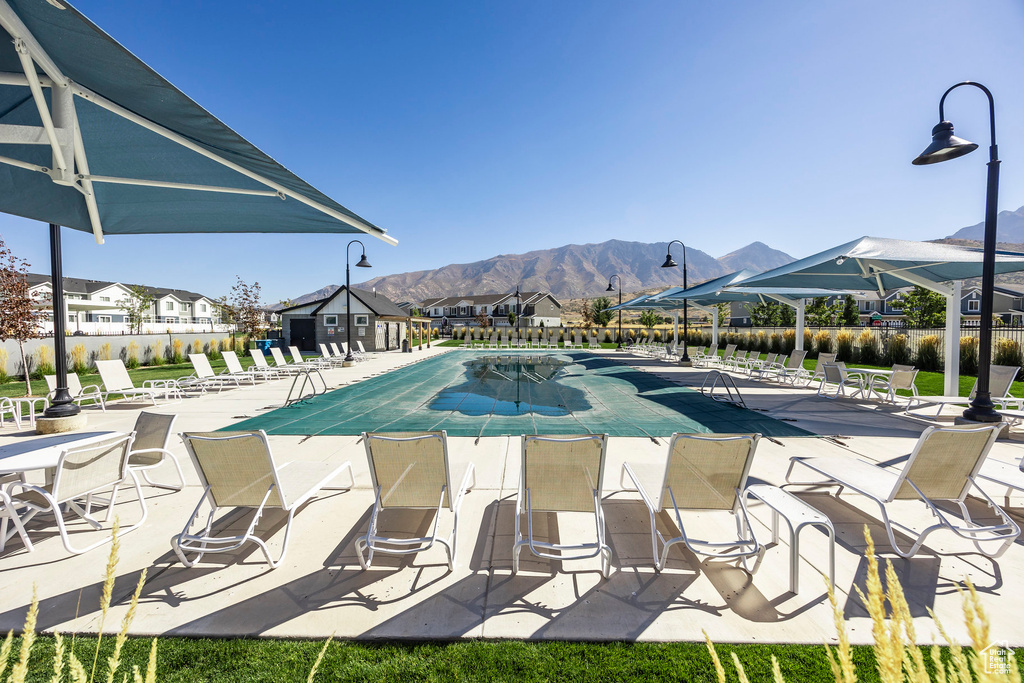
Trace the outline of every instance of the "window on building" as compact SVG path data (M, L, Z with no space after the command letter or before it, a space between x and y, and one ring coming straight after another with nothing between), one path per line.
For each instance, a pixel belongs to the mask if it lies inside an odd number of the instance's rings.
M324 325L330 327L334 327L338 325L338 315L324 315Z
M467 308L463 306L464 307L460 307L459 311L460 315L466 315L467 313Z
M980 312L980 300L973 299L968 301L968 312Z
M77 316L74 314L69 314L68 317L68 322L72 323L76 323L77 321Z
M101 296L100 299L100 301L105 302L109 302L111 301L110 297Z
M354 325L358 327L361 326L363 327L368 326L368 315L362 314L358 314L353 316L354 321Z
M164 306L165 310L171 311L174 310L174 303L171 301L167 301Z
M112 317L110 316L109 316L102 315L98 316L98 322L103 323L111 323L112 321Z
M207 305L205 304L200 304L200 312L204 312L203 313L207 312Z

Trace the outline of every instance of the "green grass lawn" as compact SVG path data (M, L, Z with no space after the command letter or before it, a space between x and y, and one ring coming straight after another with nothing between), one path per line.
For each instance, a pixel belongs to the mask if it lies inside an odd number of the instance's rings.
M667 681L709 682L716 681L712 660L703 643L605 643L494 641L471 640L447 643L331 642L314 680L321 681ZM276 682L305 681L324 642L295 640L162 638L158 641L157 674L158 681ZM729 653L736 652L751 681L772 681L771 655L777 656L785 680L795 682L834 681L823 645L716 645L730 681L738 681ZM30 664L30 681L46 681L52 674L53 638L43 637L37 641ZM134 665L145 671L151 639L131 637L125 644L117 680ZM853 652L859 681L878 681L871 647L854 647ZM96 639L79 637L74 647L77 656L91 662ZM104 638L96 680L106 680L105 662L114 638ZM13 651L17 655L19 642L15 641ZM1024 661L1018 649L1018 662Z
M167 379L174 379L190 375L195 371L190 362L179 364L168 364L150 367L144 367L128 371L133 382L137 387L141 387L144 380ZM8 396L17 397L25 395L25 386L23 381L15 379L0 385L0 397ZM94 385L101 385L101 378L97 372L78 376L83 386ZM44 396L47 392L47 387L44 380L31 380L32 396ZM223 360L211 360L211 367L218 374L227 368ZM238 356L243 368L247 368L253 364L252 359L245 353L246 357Z

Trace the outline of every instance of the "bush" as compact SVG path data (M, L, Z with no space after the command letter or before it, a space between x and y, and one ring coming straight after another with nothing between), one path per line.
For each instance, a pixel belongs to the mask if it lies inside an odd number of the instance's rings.
M941 341L937 335L929 335L922 338L919 343L917 351L916 367L923 371L940 371L943 369L940 355Z
M911 360L911 351L908 344L909 338L903 334L891 335L886 341L883 357L883 365L905 364L909 364Z
M604 343L611 343L613 342L612 335L610 331L611 330L606 330L604 336Z
M139 357L139 346L136 341L132 341L128 344L126 367L130 369L134 369L138 368L140 364Z
M220 341L220 346L222 350L234 350L234 343L233 337L226 337Z
M836 349L836 360L839 362L844 362L848 363L853 361L853 354L855 339L853 333L846 330L840 330L837 334L835 339Z
M813 347L813 342L814 336L810 331L805 329L804 332L804 337L803 348L809 352ZM795 334L794 337L795 340Z
M782 353L784 347L783 336L778 333L772 333L770 336L769 347L768 351L775 353Z
M9 355L7 350L3 348L0 348L0 384L6 383L10 380L10 376L7 370L7 363Z
M783 339L782 344L782 353L789 355L795 350L796 344L796 334L795 330L785 330L782 335Z
M209 353L211 360L219 360L223 357L219 349L218 341L216 339L212 339L209 343Z
M112 360L112 349L110 343L104 343L100 348L100 350L97 357L101 360Z
M180 364L184 362L184 343L179 339L174 339L172 342L171 363L176 364Z
M760 330L757 334L757 350L760 352L769 352L769 338L766 332Z
M859 362L865 364L870 365L877 364L879 359L879 353L877 340L873 331L866 329L859 334L857 341L857 345L859 352Z
M1024 365L1024 356L1020 343L1014 340L1005 338L1000 338L996 340L992 363L996 365L1013 366L1019 367Z
M72 348L71 353L72 360L71 365L71 371L79 375L86 374L88 370L87 355L86 347L82 344L77 344Z
M39 347L38 352L39 361L33 375L35 379L43 379L44 375L52 375L56 374L54 362L54 354L52 348L44 345Z
M977 375L979 362L978 357L979 343L977 338L972 336L966 336L960 338L960 370L961 374L970 375Z
M814 337L815 345L817 353L831 353L833 344L832 341L832 337L830 332L826 330L820 330Z
M153 346L151 347L152 359L151 358L152 365L157 366L163 365L165 361L162 341L159 340L154 342Z

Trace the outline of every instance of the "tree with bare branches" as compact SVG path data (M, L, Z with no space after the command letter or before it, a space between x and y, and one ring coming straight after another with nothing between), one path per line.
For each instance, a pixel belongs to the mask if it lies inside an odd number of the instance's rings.
M0 341L15 340L19 343L27 395L31 395L30 373L25 350L25 344L28 340L42 336L43 331L39 324L42 313L38 308L39 303L30 295L27 274L29 265L26 261L15 256L0 237ZM63 358L56 361L63 362Z
M235 324L239 327L247 339L246 344L257 337L263 327L265 320L261 299L261 285L257 282L250 284L242 280L240 276L236 276L236 283L232 289L229 302Z

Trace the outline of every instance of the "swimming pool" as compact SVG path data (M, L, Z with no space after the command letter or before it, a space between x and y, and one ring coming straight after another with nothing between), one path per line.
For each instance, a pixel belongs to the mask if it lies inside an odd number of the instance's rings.
M261 429L276 435L357 435L364 431L395 431L446 430L450 436L490 436L532 434L605 433L615 436L668 436L675 432L728 433L759 432L767 436L807 436L809 432L759 413L710 400L695 391L590 352L481 352L460 350L451 352L237 423L227 429Z

